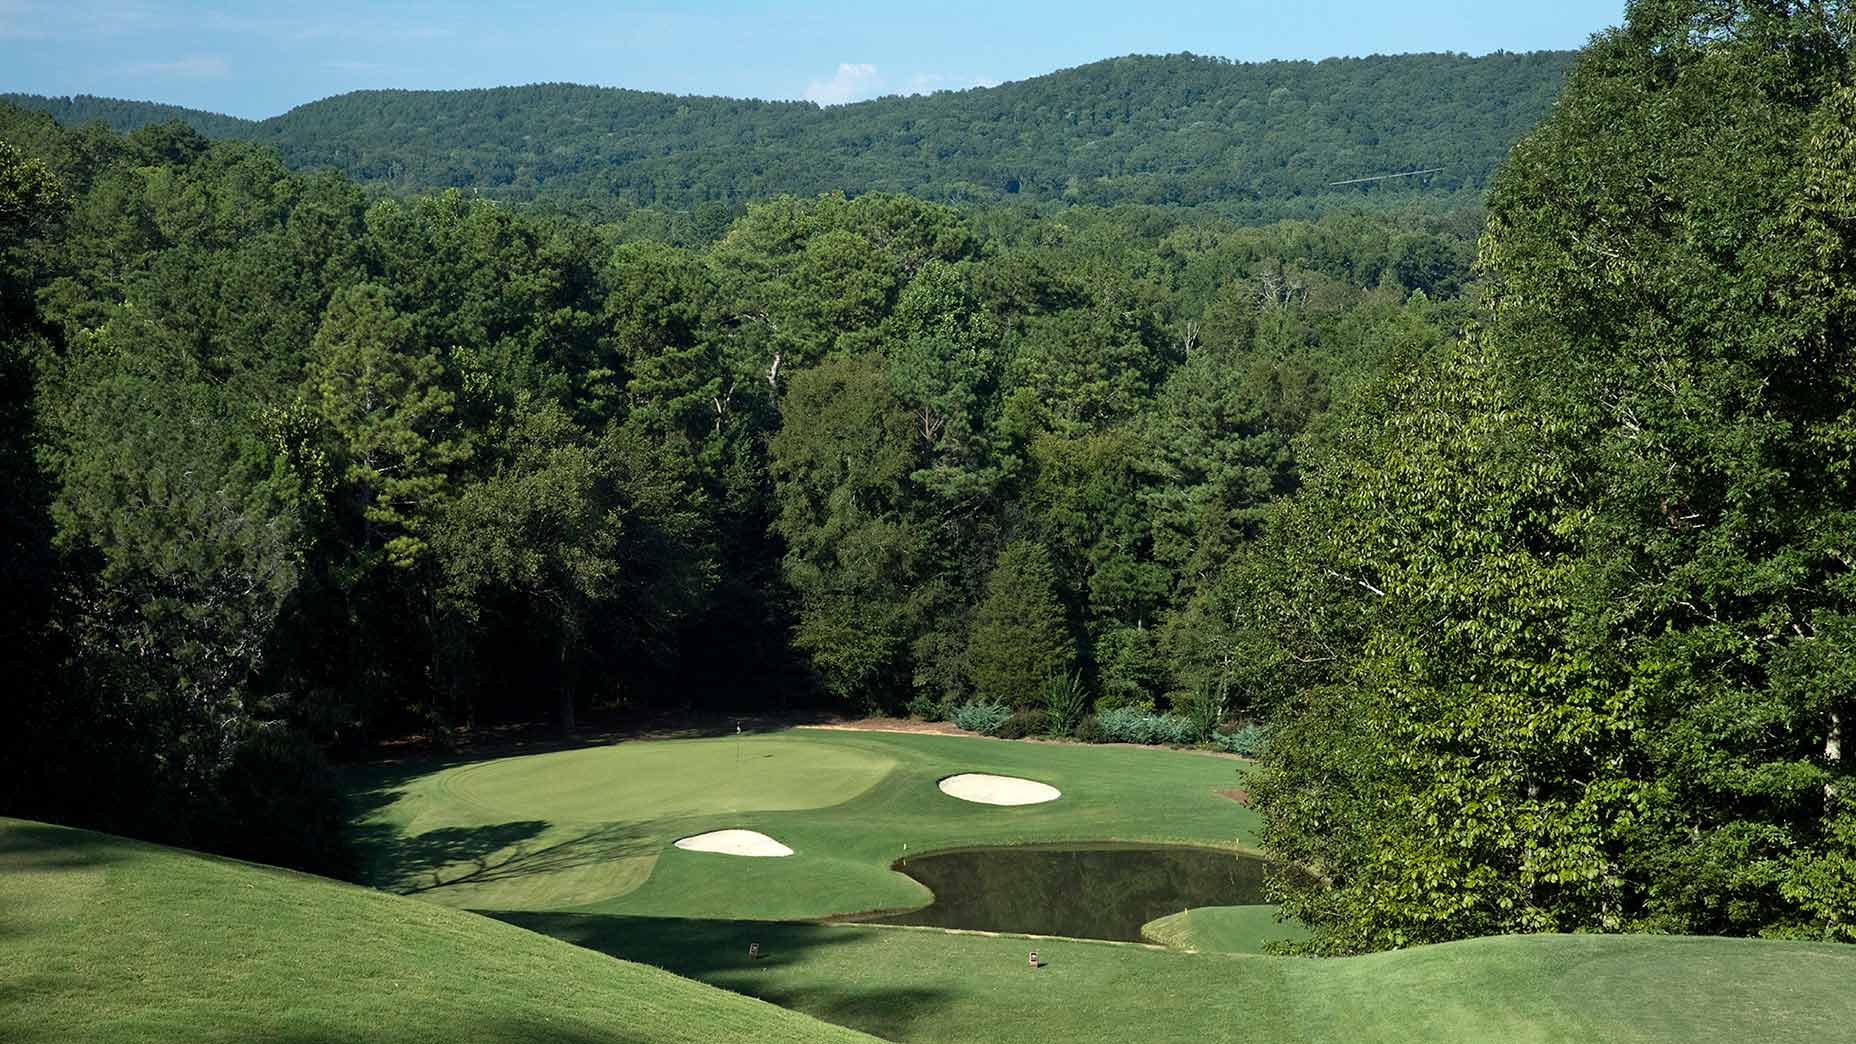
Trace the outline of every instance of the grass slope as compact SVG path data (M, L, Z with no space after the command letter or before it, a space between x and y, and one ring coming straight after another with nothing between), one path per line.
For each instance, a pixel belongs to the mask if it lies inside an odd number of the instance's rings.
M1848 1039L1856 1022L1856 947L1754 940L1627 936L1542 936L1491 938L1336 961L1166 951L1131 945L871 926L682 921L530 913L507 915L514 923L633 960L642 961L893 1040L934 1044L974 1041L1181 1042L1243 1041L1247 1044L1353 1044L1357 1042L1616 1042L1620 1044L1688 1044L1695 1041L1823 1042ZM759 941L770 955L753 963L743 957L747 941ZM1049 964L1034 971L1025 965L1031 947Z
M0 1039L9 1043L137 1041L410 1042L497 1041L572 1044L752 1040L791 1042L851 1041L867 1038L817 1020L475 916L308 876L65 828L0 818Z
M1298 921L1278 922L1279 907L1272 905L1192 908L1156 919L1143 926L1142 934L1150 941L1183 951L1243 954L1261 954L1268 943L1278 941L1297 941L1308 937L1307 929Z

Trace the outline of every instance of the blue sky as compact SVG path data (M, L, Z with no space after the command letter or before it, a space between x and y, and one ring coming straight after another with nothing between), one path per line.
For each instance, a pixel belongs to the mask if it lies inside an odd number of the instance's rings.
M86 93L161 101L251 117L264 117L330 94L365 88L449 88L566 81L685 93L771 98L808 98L828 105L871 97L997 83L1122 54L1190 52L1245 60L1427 51L1488 52L1580 47L1590 34L1621 20L1623 0L1510 3L1484 0L1305 0L1146 3L1104 0L934 0L912 3L617 2L489 3L464 0L378 4L331 0L310 4L151 2L147 0L0 0L0 91L58 94Z

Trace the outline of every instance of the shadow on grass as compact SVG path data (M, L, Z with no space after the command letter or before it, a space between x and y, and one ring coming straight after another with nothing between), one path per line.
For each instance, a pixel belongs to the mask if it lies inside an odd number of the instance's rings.
M933 1019L948 997L943 990L918 987L860 987L826 967L810 972L803 967L828 949L866 941L862 931L802 922L739 921L586 914L497 911L477 911L488 916L618 958L649 965L881 1037L906 1040L915 1023ZM749 944L759 945L761 957L749 957Z
M447 1024L446 1032L453 1040L501 1044L646 1044L663 1039L663 1034L617 1026L603 1027L597 1031L564 1027L556 1021L501 1018L473 1020L442 1012L432 1012L425 1016L435 1021L443 1018ZM278 1044L354 1044L355 1037L326 1031L306 1030L291 1031L272 1026L252 1025L241 1039ZM400 1040L430 1040L430 1026L401 1026L388 1022L367 1039L388 1044Z
M596 828L574 837L542 844L531 843L551 827L547 821L527 820L479 827L443 828L416 835L403 835L381 824L368 824L356 830L356 842L364 855L366 883L406 895L428 894L445 888L500 883L584 868L651 852L655 844L624 824Z
M0 829L0 872L53 871L96 867L124 859L136 843L85 829L33 823L22 823Z
M610 746L626 742L725 737L740 734L752 735L779 732L801 725L818 724L836 720L829 712L793 712L774 714L690 714L660 715L643 721L595 722L565 737L551 724L533 722L483 728L454 734L446 744L435 743L431 737L417 736L377 746L345 768L360 783L402 784L411 778L451 767L499 758Z
M430 890L433 872L459 863L476 864L479 880L560 869L598 859L644 851L627 848L613 830L598 831L581 838L521 854L518 860L489 865L489 856L538 836L550 823L532 820L469 828L451 828L407 836L373 820L378 813L396 803L413 782L440 771L503 758L618 745L627 741L715 737L778 732L823 716L790 714L778 716L697 716L657 721L650 726L624 731L594 731L563 737L535 725L488 731L462 749L440 750L415 743L377 752L375 760L347 765L341 771L347 789L349 834L360 859L353 878L359 883L401 891L416 877Z

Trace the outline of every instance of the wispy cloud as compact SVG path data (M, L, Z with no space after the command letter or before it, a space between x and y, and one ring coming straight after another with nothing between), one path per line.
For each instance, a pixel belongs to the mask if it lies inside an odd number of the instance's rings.
M169 62L134 63L123 67L122 72L132 76L185 78L194 79L224 78L230 75L231 67L226 58L215 56L193 56Z
M832 79L811 81L803 95L806 99L822 105L840 105L875 97L881 93L883 82L875 66L868 63L841 63Z

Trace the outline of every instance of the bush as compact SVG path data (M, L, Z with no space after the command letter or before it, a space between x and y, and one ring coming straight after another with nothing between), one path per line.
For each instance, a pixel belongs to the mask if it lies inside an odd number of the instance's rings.
M1098 714L1098 721L1107 742L1121 742L1147 744L1154 742L1154 723L1157 719L1156 715L1130 707L1116 707Z
M1267 737L1265 731L1258 725L1250 723L1233 732L1214 732L1212 738L1217 749L1223 752L1248 757L1254 757L1259 754Z
M944 696L935 696L924 693L919 693L911 698L906 708L907 717L920 721L945 721L949 715L949 702Z
M1153 718L1152 731L1154 738L1151 742L1175 746L1186 746L1198 743L1206 731L1190 718L1170 713Z
M351 872L353 855L346 830L349 810L345 789L318 749L299 733L280 727L257 729L242 739L212 789L212 806L204 812L194 845L243 859L300 869L329 876L343 876Z
M1011 716L1011 710L1003 703L976 700L953 710L952 722L961 729L985 735L994 735Z
M1050 715L1045 711L1038 709L1027 709L1018 711L1010 715L994 734L1000 738L1019 739L1029 736L1042 735L1048 727Z
M1200 732L1190 720L1174 714L1157 715L1122 706L1102 712L1095 718L1106 742L1123 742L1141 744L1189 745L1197 741Z
M1217 725L1224 719L1229 703L1223 694L1211 689L1198 689L1169 694L1169 705L1173 711L1191 722L1193 726L1193 736L1189 742L1196 742L1210 737Z
M1077 740L1087 743L1098 743L1107 742L1107 738L1096 715L1091 714L1083 717L1075 727L1073 734Z
M1089 709L1089 694L1082 681L1082 676L1079 672L1068 676L1054 675L1046 679L1042 700L1043 704L1048 713L1047 730L1050 735L1070 735Z

